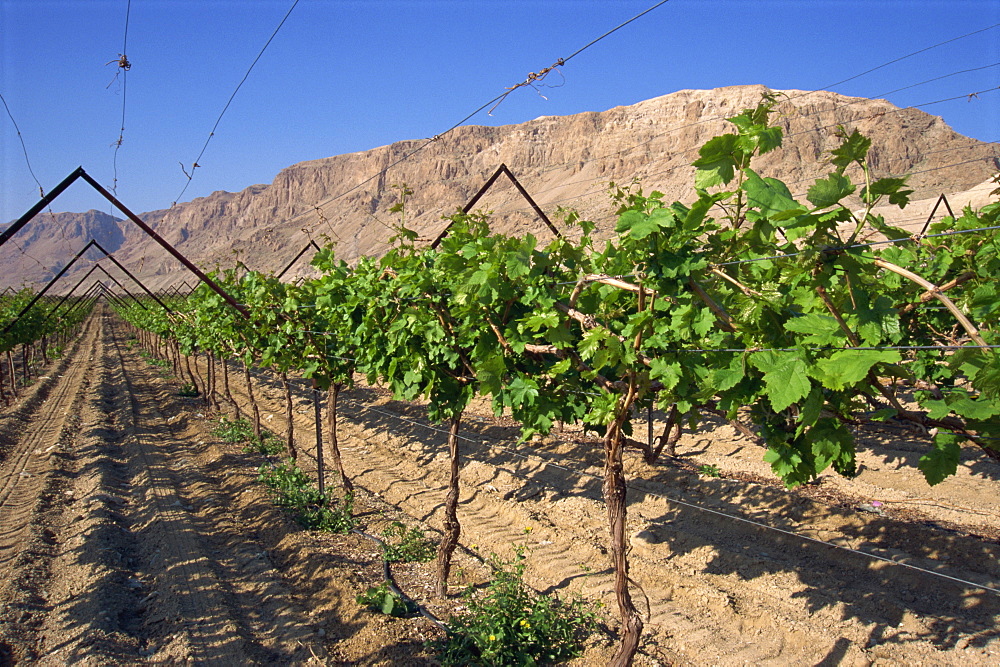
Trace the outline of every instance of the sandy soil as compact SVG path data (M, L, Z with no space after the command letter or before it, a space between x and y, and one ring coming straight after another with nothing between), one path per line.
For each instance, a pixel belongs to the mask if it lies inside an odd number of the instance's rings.
M200 401L177 396L177 382L166 380L124 343L123 332L103 317L91 320L83 337L21 401L0 416L0 664L132 665L139 663L247 665L252 664L431 664L421 642L437 634L433 624L422 619L396 623L363 610L354 596L382 579L375 545L358 536L317 536L308 533L271 504L255 479L259 460L213 438ZM395 517L391 507L360 501L357 506L373 529Z
M254 477L261 460L217 440L202 400L176 396L177 383L141 360L109 318L94 318L77 344L0 417L0 663L391 664L434 664L421 643L440 632L426 619L393 619L363 611L353 598L382 576L374 546L362 537L318 535L304 531L270 504ZM927 443L903 428L862 433L861 474L850 480L827 474L815 485L790 493L774 482L758 448L723 424L710 423L681 441L678 458L649 468L636 453L629 456L631 555L636 598L648 617L640 664L715 665L1000 665L1000 466L969 448L958 476L930 489L912 466ZM600 498L601 451L594 440L573 428L518 446L515 427L479 405L463 424L462 552L453 591L484 577L471 553L509 553L516 543L530 548L529 581L540 590L579 593L613 607L604 513ZM348 473L360 488L358 512L369 533L396 517L414 525L439 526L445 479L445 432L427 421L421 406L394 401L377 388L357 387L342 394L342 443ZM460 598L434 600L428 566L406 566L396 573L402 588L444 619L461 604ZM304 384L299 383L293 418L303 467L315 469L312 409ZM267 373L257 373L257 388L271 430L284 433L284 410L278 385ZM600 633L578 664L604 664L612 644ZM697 474L701 465L717 465L719 478ZM246 399L234 372L231 383L241 403Z

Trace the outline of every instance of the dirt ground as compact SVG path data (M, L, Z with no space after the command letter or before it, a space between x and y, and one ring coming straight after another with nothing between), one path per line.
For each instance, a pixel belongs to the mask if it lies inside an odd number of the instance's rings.
M210 435L215 422L201 399L177 396L179 383L142 359L120 326L106 314L90 319L81 338L0 416L0 664L242 664L435 665L423 642L441 631L425 618L396 619L365 611L354 596L382 580L376 546L362 537L309 533L271 504L255 477L262 459ZM631 556L635 598L648 620L638 665L1000 665L1000 466L968 448L958 476L929 488L914 467L927 441L900 427L861 434L860 475L849 480L828 473L816 484L791 493L775 482L757 447L725 425L711 422L681 440L677 458L650 468L636 452L629 455ZM600 501L601 452L593 438L571 428L519 446L515 426L479 406L463 422L462 537L450 599L434 599L429 565L396 566L394 573L402 589L444 620L462 605L459 590L485 577L476 555L509 555L516 544L529 548L529 582L542 592L578 593L614 609L603 505ZM341 440L348 474L359 488L356 511L366 531L376 533L392 519L433 529L440 525L446 472L444 428L428 423L421 406L397 402L378 389L358 386L341 394ZM294 422L302 467L315 471L312 405L304 383L297 383ZM285 432L282 394L271 376L258 372L256 385L268 427ZM611 613L605 631L594 636L580 665L605 664L615 623ZM235 371L230 382L245 410L246 395ZM719 478L698 473L703 465L717 466Z

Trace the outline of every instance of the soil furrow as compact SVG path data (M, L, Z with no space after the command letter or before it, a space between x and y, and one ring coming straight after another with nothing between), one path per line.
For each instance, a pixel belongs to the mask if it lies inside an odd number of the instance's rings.
M0 663L36 657L37 631L51 607L48 590L52 574L51 559L57 548L65 497L60 495L65 477L71 473L77 411L92 363L91 348L99 332L96 323L89 322L77 340L36 384L15 408L3 416L3 428L6 456L0 464Z
M266 555L247 542L242 545L224 544L237 536L223 524L215 520L210 508L195 508L193 486L212 484L190 460L197 454L197 445L184 438L177 425L158 409L157 387L148 383L149 370L136 365L135 355L118 349L130 395L131 444L138 469L133 471L134 484L145 491L136 516L136 531L144 543L161 545L159 552L150 555L149 568L158 573L153 588L159 594L146 613L146 625L158 625L157 634L171 636L184 635L187 655L202 664L272 664L276 662L305 662L325 650L315 642L305 616L295 613L278 577L257 577L253 586L239 586L239 578L249 561L240 559L240 553L266 562ZM229 558L219 558L221 545L233 551Z
M33 409L27 420L22 412L19 416L20 436L14 446L5 447L10 453L0 465L0 567L9 562L18 545L17 536L27 523L39 491L44 485L44 475L52 448L56 447L86 374L85 360L77 359L78 344L53 371L63 377L49 376L40 381L45 384L38 388L30 402ZM91 326L85 335L91 338L94 334ZM5 573L0 568L0 581Z

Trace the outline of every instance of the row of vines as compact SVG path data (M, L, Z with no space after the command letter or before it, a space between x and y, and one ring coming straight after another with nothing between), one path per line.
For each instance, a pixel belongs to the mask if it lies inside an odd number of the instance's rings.
M485 213L453 214L448 234L437 247L425 247L405 224L405 188L398 206L399 221L391 252L347 266L329 246L313 258L320 277L291 285L260 273L232 269L214 277L242 306L242 312L203 285L189 297L170 301L172 312L132 304L118 309L125 319L187 354L199 352L311 378L328 396L330 449L342 473L336 435L336 396L359 377L390 387L399 400L426 400L429 419L449 424L450 487L437 559L438 591L443 594L461 529L457 510L461 454L459 436L463 414L477 394L520 423L523 437L546 433L558 422L581 424L600 435L605 456L604 487L622 639L613 664L631 664L644 624L630 597L623 450L637 446L651 465L706 413L724 416L767 447L766 459L788 487L806 483L830 467L847 476L855 473L855 431L867 422L902 421L918 425L933 436L918 465L931 485L954 473L964 443L1000 460L1000 286L1000 202L935 224L926 236L914 237L872 213L877 204L907 205L906 178L877 178L868 164L869 139L838 128L841 143L829 156L830 171L798 201L783 182L757 174L751 160L781 146L782 131L769 123L774 98L767 99L730 120L736 130L704 144L694 165L697 199L692 203L666 202L660 192L644 193L636 183L610 187L618 219L612 240L597 242L594 224L562 210L567 233L550 241L492 233ZM632 438L633 418L650 407L665 414L663 432L650 443Z
M51 298L39 298L39 294L28 288L17 291L11 290L0 296L0 358L0 399L7 405L19 397L19 388L29 384L33 369L49 362L50 356L58 356L90 311L91 300L79 299L71 301Z

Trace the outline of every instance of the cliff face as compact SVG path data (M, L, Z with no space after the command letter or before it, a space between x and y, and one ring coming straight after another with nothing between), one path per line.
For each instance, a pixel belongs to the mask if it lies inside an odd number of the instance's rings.
M254 269L280 271L310 240L337 242L337 255L349 261L363 254L381 254L399 216L389 212L403 183L413 191L406 204L406 224L430 240L446 225L440 218L463 206L502 162L509 166L523 186L558 225L557 206L575 208L609 234L614 227L606 191L608 182L628 183L637 177L646 191L660 190L671 200L692 198L693 162L702 143L732 127L722 119L754 106L768 89L757 85L709 90L685 90L630 106L563 117L543 117L518 125L496 127L464 126L425 145L425 141L404 141L366 151L301 163L282 170L270 185L254 185L238 193L220 192L141 217L202 268L227 267L240 260ZM872 162L877 176L910 174L916 200L967 190L987 180L998 169L1000 148L956 134L939 118L914 109L898 109L886 101L851 98L827 92L783 91L775 118L785 131L784 146L756 162L758 172L784 180L796 195L803 194L813 179L830 171L823 154L837 145L836 126L859 131L873 139ZM73 216L86 214L41 215L16 238L27 253L44 258L43 263L63 265L89 238L90 228ZM128 222L118 247L107 249L153 287L168 286L188 277L176 262ZM509 232L549 233L509 182L502 177L477 206L494 212L493 227ZM41 280L44 272L13 248L0 248L4 284ZM62 235L72 239L72 251L42 242ZM308 273L307 260L302 259L289 275Z
M10 286L18 288L24 284L30 286L40 286L56 275L93 238L108 252L116 255L126 240L122 228L122 220L102 211L91 210L84 213L53 213L45 210L10 240L0 251L0 289ZM91 250L73 266L88 269L93 265L89 262L103 256L98 250ZM71 271L70 275L75 275L78 271Z

